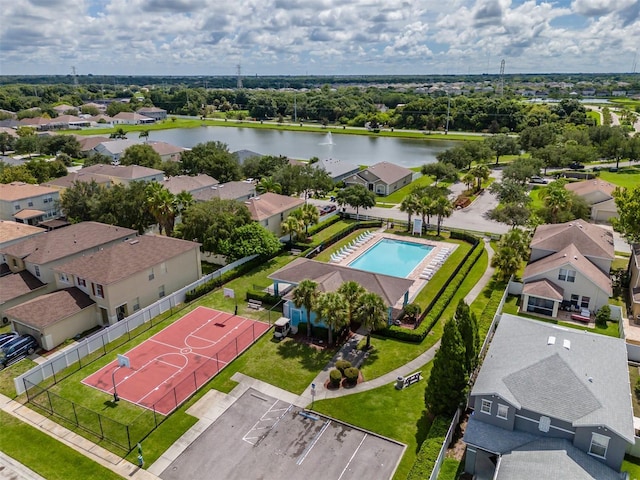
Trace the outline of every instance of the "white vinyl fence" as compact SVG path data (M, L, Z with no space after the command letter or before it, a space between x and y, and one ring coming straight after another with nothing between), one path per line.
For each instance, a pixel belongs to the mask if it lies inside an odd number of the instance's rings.
M49 359L17 377L13 378L17 395L25 392L26 379L30 385L36 385L49 378L54 377L58 373L76 363L80 363L82 359L97 351L102 350L106 353L106 345L134 330L144 324L149 322L154 318L184 302L188 292L209 281L219 277L223 274L257 257L257 255L252 255L241 259L205 276L175 292L136 312L115 324L109 326L82 340L76 344L53 355Z

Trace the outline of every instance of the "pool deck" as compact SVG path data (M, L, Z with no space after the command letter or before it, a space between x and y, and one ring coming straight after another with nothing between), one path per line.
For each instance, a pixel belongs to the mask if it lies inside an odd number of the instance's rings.
M377 243L383 239L388 239L400 241L418 243L434 247L416 267L407 275L407 279L413 280L413 284L409 289L409 302L412 302L420 291L426 286L431 278L458 245L450 243L435 241L417 236L408 237L391 234L381 231L373 232L373 236L366 242L355 248L355 250L340 260L330 262L336 265L347 266L372 247ZM401 310L403 306L403 299L400 299L393 307Z

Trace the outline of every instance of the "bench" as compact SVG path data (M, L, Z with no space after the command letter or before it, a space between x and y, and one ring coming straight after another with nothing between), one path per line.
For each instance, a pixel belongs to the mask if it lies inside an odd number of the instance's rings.
M258 300L252 299L251 298L248 302L248 308L252 308L253 309L258 310L262 308L262 302Z
M303 252L299 249L291 249L290 252L293 255L299 255Z

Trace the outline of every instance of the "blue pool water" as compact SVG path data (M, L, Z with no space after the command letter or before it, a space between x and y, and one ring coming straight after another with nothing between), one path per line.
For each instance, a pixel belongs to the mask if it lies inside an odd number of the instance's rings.
M387 239L383 239L366 251L355 260L349 264L350 267L375 273L385 274L405 278L429 253L434 247L427 245L410 242Z

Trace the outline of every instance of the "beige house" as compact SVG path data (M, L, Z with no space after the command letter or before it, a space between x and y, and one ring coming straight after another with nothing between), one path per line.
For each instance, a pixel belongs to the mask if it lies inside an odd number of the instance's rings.
M220 184L217 180L210 176L205 174L192 175L194 176L185 175L171 176L162 181L161 184L168 190L175 195L179 194L183 191L191 193L192 195L200 191L208 189L211 187Z
M200 251L198 243L158 235L143 235L67 262L55 267L57 289L75 287L90 297L96 304L96 313L100 325L112 324L167 295L176 291L201 277Z
M381 162L352 175L348 176L343 180L346 185L355 185L357 184L365 186L369 191L373 191L378 195L386 196L411 183L414 172L404 167L387 162Z
M0 251L5 266L11 273L0 278L0 312L3 316L7 309L40 295L57 290L56 277L53 269L59 265L75 258L96 252L104 248L131 238L135 238L138 233L134 230L93 222L82 222L27 238L4 247Z
M49 187L59 190L61 193L68 188L73 187L75 183L90 183L94 181L98 184L108 189L113 183L111 178L107 176L99 174L86 173L82 169L80 170L69 174L65 176L52 179L41 185Z
M162 161L172 161L177 162L181 161L181 154L188 149L160 141L150 141L146 143L157 153L158 153Z
M631 247L631 254L629 266L630 281L629 286L631 309L631 313L636 322L640 322L640 244L633 244Z
M610 222L611 217L618 217L617 209L613 195L616 186L603 180L596 179L565 184L566 189L574 193L578 196L584 199L587 204L591 207L591 220L595 222Z
M10 321L14 330L21 334L31 334L45 350L50 350L78 334L88 330L98 325L95 309L95 302L77 288L68 288L34 298L7 310L6 314Z
M122 165L113 165L98 164L83 168L79 171L85 174L96 174L101 175L107 178L113 183L117 183L128 184L133 181L152 182L150 181L162 182L164 178L164 172L156 169L135 165L124 166Z
M254 182L242 181L234 181L215 185L198 191L193 194L194 200L199 201L208 201L217 198L223 200L231 200L244 201L248 200L256 195L256 188Z
M556 318L560 309L571 311L589 310L590 317L607 303L612 293L612 284L609 274L614 255L613 237L610 231L585 222L574 221L562 224L542 225L537 228L532 240L530 260L523 274L523 285L521 307L522 311L536 313Z
M143 107L139 109L138 108L137 113L146 117L151 118L157 121L159 120L163 120L167 118L167 111L163 109L156 107Z
M291 212L304 204L304 200L297 198L270 192L254 197L244 202L250 213L252 219L279 237L282 235L281 224Z
M35 225L44 220L53 218L59 216L59 202L60 198L58 190L52 188L20 182L14 182L7 184L0 184L0 220L14 220L20 223Z
M47 230L44 228L33 226L12 221L0 220L0 253L6 247L8 247L13 244L44 232ZM11 272L4 256L5 255L0 255L0 277L11 273Z

